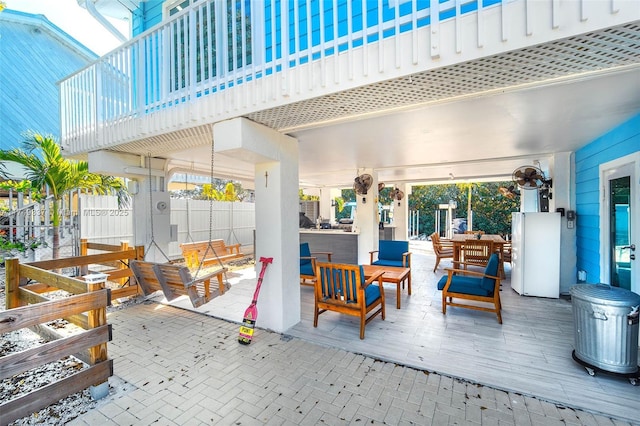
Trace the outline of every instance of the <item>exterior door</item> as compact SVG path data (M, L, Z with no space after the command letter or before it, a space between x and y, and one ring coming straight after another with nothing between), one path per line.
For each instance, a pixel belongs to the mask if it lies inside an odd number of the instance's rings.
M638 228L640 224L635 217L639 215L637 199L638 195L638 185L636 177L637 160L614 166L604 171L604 176L605 204L603 213L603 227L605 231L603 248L604 260L604 270L602 274L603 281L615 286L636 292L640 291L637 255L638 233Z
M610 219L610 281L611 285L629 290L631 290L631 257L633 254L630 231L631 232L630 192L631 188L630 183L630 176L624 176L609 180L609 195L611 202L609 211Z

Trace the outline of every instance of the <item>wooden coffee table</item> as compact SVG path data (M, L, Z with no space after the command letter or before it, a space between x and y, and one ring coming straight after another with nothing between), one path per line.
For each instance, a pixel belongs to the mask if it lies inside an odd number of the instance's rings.
M397 285L397 301L396 305L397 309L401 309L401 284L403 288L405 279L407 283L408 295L411 295L411 272L410 268L395 267L376 265L363 265L363 270L365 275L365 279L367 279L375 273L380 270L384 272L382 276L383 282L392 283Z

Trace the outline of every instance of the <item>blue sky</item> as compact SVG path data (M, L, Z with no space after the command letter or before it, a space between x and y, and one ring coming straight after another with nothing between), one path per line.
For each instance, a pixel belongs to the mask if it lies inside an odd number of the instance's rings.
M8 9L35 14L45 15L47 19L90 49L101 56L122 44L97 21L91 16L87 10L79 6L77 0L5 0ZM130 38L129 22L110 19L111 23L126 36Z

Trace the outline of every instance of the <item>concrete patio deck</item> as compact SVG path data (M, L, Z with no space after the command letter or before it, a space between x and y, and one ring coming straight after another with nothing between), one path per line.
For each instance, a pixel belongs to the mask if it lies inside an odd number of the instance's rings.
M256 286L254 270L230 276L233 286L228 293L195 310L185 299L172 303L182 309L149 302L109 314L114 336L108 350L115 363L115 374L135 389L106 402L77 420L73 424L318 424L357 424L364 422L379 424L581 424L585 425L640 424L640 387L631 386L626 379L604 374L592 377L571 358L573 339L572 307L570 301L522 297L511 290L508 279L503 283L503 325L499 325L494 314L450 307L445 317L441 312L441 297L435 286L447 262L434 274L430 243L413 241L413 294L402 293L402 310L395 309L395 286L386 287L387 320L376 319L367 326L365 340L358 339L358 320L334 313L321 314L317 328L313 327L312 288L302 287L302 321L283 335L258 329L250 346L237 344L238 325ZM269 285L267 274L263 285Z

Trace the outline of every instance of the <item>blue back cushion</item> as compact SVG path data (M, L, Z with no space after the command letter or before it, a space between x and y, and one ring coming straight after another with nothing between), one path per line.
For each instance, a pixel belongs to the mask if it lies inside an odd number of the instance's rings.
M311 251L310 253L309 243L300 243L300 257L311 257ZM300 259L300 263L301 267L306 264L310 264L311 263L311 259Z
M328 298L334 297L334 295L342 293L342 287L345 293L342 297L349 298L348 303L357 303L357 290L363 286L365 281L365 277L362 265L360 265L360 279L357 283L355 271L349 271L346 274L342 274L342 270L338 269L333 269L329 267L320 267L320 280L323 297ZM379 285L375 284L371 284L365 290L365 305L368 306L381 297L381 291ZM333 272L333 280L331 280L331 272ZM346 282L344 286L342 282L343 278Z
M409 245L407 241L381 240L379 242L379 249L378 258L382 259L398 261L402 261L403 253L409 252L408 247Z
M484 272L486 274L484 275L497 276L498 272L499 263L499 259L497 253L493 253L490 258ZM494 292L493 291L495 284L495 279L484 277L482 280L481 287L488 291Z

